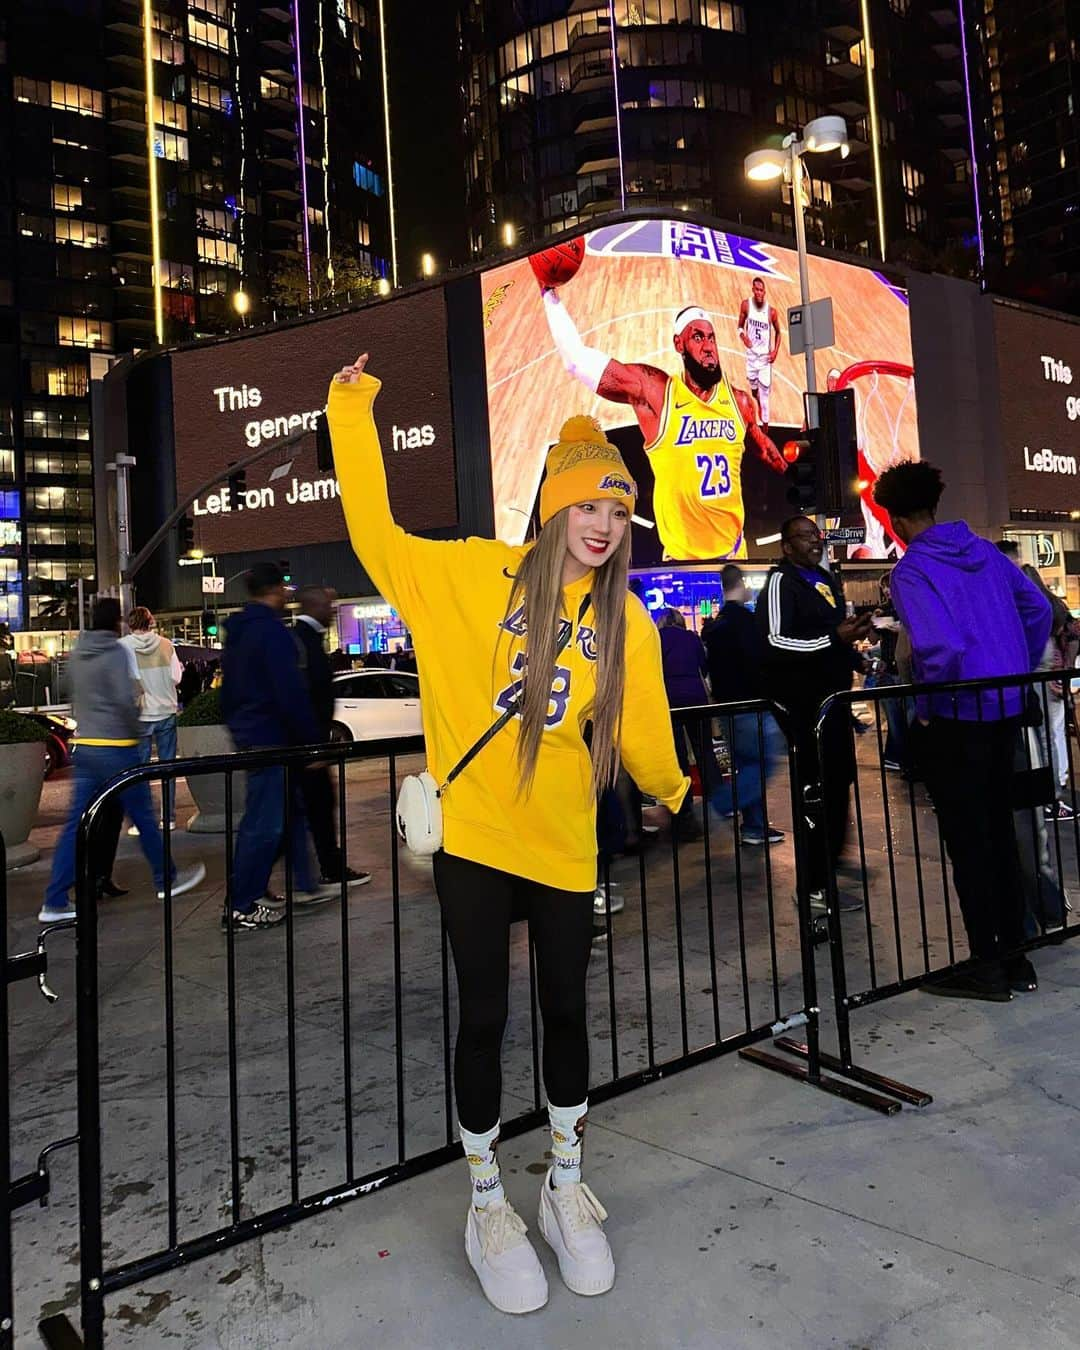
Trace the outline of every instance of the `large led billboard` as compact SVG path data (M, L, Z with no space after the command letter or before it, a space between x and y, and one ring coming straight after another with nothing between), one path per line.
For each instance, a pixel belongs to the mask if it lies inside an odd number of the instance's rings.
M1080 510L1080 323L995 301L993 307L995 339L1000 377L1000 419L1010 510L1052 515Z
M332 373L364 351L372 353L372 371L384 382L377 409L391 501L398 521L410 531L455 527L458 519L444 296L438 289L345 314L172 353L171 360L172 394L177 493L182 496L264 444L301 430L309 433L284 457L274 455L246 470L246 491L240 510L229 510L229 494L219 486L197 498L191 510L196 545L209 553L247 552L346 539L347 531L334 477L317 471L314 435Z
M547 252L535 265L547 279L569 278L544 291L527 257L483 274L484 332L496 533L512 543L526 539L534 515L545 457L564 420L577 412L594 415L622 451L639 489L634 528L635 564L765 556L774 552L778 523L791 512L782 449L803 427L804 358L791 352L787 314L801 300L796 252L685 220L647 219L604 226L563 247L563 261ZM815 355L818 388L852 388L856 399L866 541L862 556L884 557L896 550L869 498L872 481L888 464L919 455L907 295L899 285L874 269L811 256L809 263L811 295L833 300L835 342Z

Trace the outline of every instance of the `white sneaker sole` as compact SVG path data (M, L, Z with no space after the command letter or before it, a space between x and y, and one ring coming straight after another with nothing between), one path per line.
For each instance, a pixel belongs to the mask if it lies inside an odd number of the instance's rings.
M206 878L206 865L200 862L194 866L188 873L179 875L170 888L170 894L173 899L194 889ZM165 890L157 891L158 900L165 900Z
M541 1268L538 1280L522 1280L499 1282L483 1269L480 1252L474 1252L470 1241L471 1225L467 1222L465 1237L465 1249L467 1258L488 1301L499 1311L511 1315L523 1315L543 1308L548 1302L548 1284Z
M38 921L42 923L52 923L72 920L76 918L76 912L74 909L62 910L53 910L42 907L38 915Z
M607 1260L584 1265L570 1254L563 1242L557 1218L554 1214L550 1214L546 1203L542 1200L538 1215L538 1226L541 1234L557 1258L560 1274L566 1287L576 1294L587 1297L602 1295L613 1287L615 1280L615 1265L609 1249Z

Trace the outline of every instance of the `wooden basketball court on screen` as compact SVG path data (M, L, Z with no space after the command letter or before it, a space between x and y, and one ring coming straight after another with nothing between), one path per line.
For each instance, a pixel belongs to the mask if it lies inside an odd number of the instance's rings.
M674 316L685 305L700 305L712 315L723 369L732 386L746 388L744 349L737 335L737 315L755 276L764 276L768 303L779 312L783 340L773 371L771 425L797 427L803 424L804 357L790 355L786 311L800 300L795 253L757 243L753 247L779 275L692 258L659 255L613 256L593 252L591 245L576 276L560 288L561 299L586 344L622 362L644 362L675 373L682 364L672 345ZM564 420L575 413L593 414L606 429L634 424L630 408L602 400L565 372L549 332L539 287L526 258L486 273L482 279L496 530L501 538L516 542L524 538L546 455ZM818 387L825 390L828 374L866 360L912 363L907 303L886 280L873 271L827 259L810 258L810 284L813 297L832 295L836 345L815 355ZM860 413L860 444L878 472L894 459L918 457L915 401L907 379L871 376L853 382Z

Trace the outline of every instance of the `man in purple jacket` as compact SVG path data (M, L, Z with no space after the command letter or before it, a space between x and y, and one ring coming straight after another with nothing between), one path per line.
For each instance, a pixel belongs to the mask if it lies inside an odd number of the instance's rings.
M926 984L930 993L1008 1002L1012 990L1035 990L1038 979L1030 961L1016 950L1024 941L1024 902L1011 796L1015 745L1028 689L1021 681L1014 688L921 695L916 700L917 724L923 726L921 760L948 852L974 966ZM989 542L975 535L964 522L936 523L935 513L944 487L939 469L924 461L899 464L883 473L874 487L875 500L889 514L894 532L907 550L892 572L892 597L899 619L910 635L916 682L937 684L1027 674L1038 666L1051 628L1051 607L1039 590Z

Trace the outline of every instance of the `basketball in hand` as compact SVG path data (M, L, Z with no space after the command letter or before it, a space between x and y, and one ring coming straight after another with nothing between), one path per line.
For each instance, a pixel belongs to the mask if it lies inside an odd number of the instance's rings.
M569 281L577 274L585 255L585 239L580 237L575 239L552 246L530 256L529 263L541 287L546 289L556 287Z

